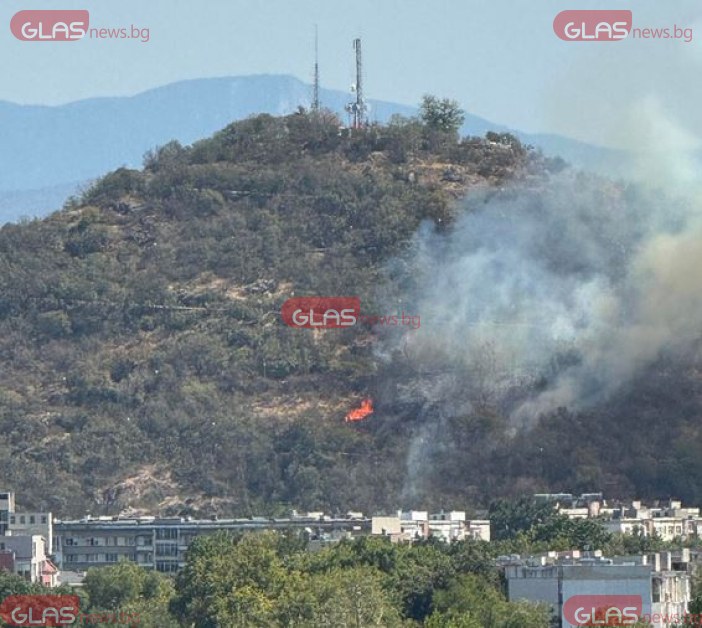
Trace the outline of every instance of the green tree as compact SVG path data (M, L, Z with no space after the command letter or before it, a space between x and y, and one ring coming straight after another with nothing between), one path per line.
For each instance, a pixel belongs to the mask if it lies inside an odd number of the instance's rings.
M363 537L351 542L343 542L310 559L309 570L316 573L338 568L347 569L362 566L372 567L384 574L386 587L391 593L404 618L421 621L431 613L433 597L436 590L446 587L456 572L446 545L440 542L431 541L412 544L394 544L384 538Z
M276 616L278 625L287 627L300 626L326 626L338 628L358 628L376 626L390 628L401 625L401 618L386 589L383 574L373 567L362 566L343 569L337 567L325 572L311 575L291 574L277 604Z
M552 503L540 503L529 497L522 497L516 500L496 500L490 504L488 514L491 524L491 539L496 540L506 540L515 538L518 533L527 531L537 524L546 524L558 516Z
M130 561L122 561L116 565L99 568L89 569L84 582L84 590L88 593L90 607L95 609L114 610L129 602L133 602L139 598L142 593L147 571Z
M434 600L434 612L424 625L433 628L448 626L452 628L475 628L479 627L502 628L542 628L549 625L551 612L545 605L536 605L523 602L509 603L498 588L476 575L466 574L454 580L446 589L437 591Z
M420 107L420 119L431 129L453 135L457 134L465 119L465 115L457 101L446 98L440 99L431 95L424 95Z
M667 544L657 533L651 534L646 534L644 530L638 526L631 533L625 534L613 534L608 544L603 548L607 554L618 555L628 555L652 553L668 549L670 544Z
M40 586L29 582L20 576L1 570L0 571L0 601L11 595L18 595L44 593L46 591Z
M604 528L601 523L595 520L583 519L570 519L562 514L543 522L532 526L527 535L532 543L540 543L547 544L551 549L560 550L576 549L585 550L602 549L610 543L612 536Z
M173 584L170 578L157 572L147 571L133 562L124 561L115 565L91 569L87 573L83 588L88 597L87 612L92 615L107 612L137 618L138 625L147 628L165 628L175 624L175 620L170 616L168 606L174 594Z
M226 625L270 626L275 616L275 601L285 585L287 573L277 549L279 541L276 533L251 534L236 536L220 532L213 535L197 538L188 550L186 565L176 578L176 595L171 604L171 611L183 621L194 624L202 628L215 628Z

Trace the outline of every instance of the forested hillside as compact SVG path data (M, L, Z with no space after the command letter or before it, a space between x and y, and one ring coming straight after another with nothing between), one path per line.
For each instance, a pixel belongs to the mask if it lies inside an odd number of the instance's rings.
M50 509L61 515L114 514L132 508L171 514L227 513L241 515L282 512L290 508L373 511L401 506L484 505L497 494L554 487L698 495L693 481L666 463L676 455L633 437L626 421L634 414L649 438L664 438L660 420L687 424L689 437L678 443L693 461L700 436L693 420L697 407L669 416L680 403L679 381L687 381L686 399L697 399L699 382L677 372L688 368L676 363L647 374L646 395L635 394L589 416L562 409L526 430L515 430L500 403L489 395L490 373L436 359L418 364L404 338L418 330L390 329L364 324L348 329L320 331L288 328L279 319L282 302L294 295L359 295L363 314L421 313L409 296L414 235L424 229L441 239L466 209L459 199L473 191L482 199L540 189L563 165L505 135L463 139L431 120L395 119L388 125L348 132L333 115L302 112L278 119L264 114L235 124L187 148L173 142L145 156L144 170L117 169L50 218L0 229L0 356L0 485L16 491L23 505ZM366 397L373 398L375 412L363 422L345 423L344 415ZM424 431L427 419L440 413L442 436ZM628 190L603 182L606 198L625 198ZM437 447L418 456L417 442L432 437ZM431 395L453 400L456 410L441 409ZM512 398L541 381L514 384Z

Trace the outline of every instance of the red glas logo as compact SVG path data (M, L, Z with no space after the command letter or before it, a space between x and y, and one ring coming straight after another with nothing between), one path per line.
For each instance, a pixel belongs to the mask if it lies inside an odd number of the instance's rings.
M6 598L0 605L0 617L8 625L21 627L28 626L56 627L70 625L78 619L80 611L80 601L77 596L67 595L14 595Z
M316 328L325 329L351 327L357 323L360 313L360 299L356 297L294 297L286 301L283 305L281 311L282 318L287 326L302 328Z
M570 625L579 626L622 626L636 624L642 614L642 597L638 595L577 595L569 598L563 606L563 617Z
M632 11L628 10L566 10L559 13L553 21L553 28L556 35L564 41L616 41L627 38L632 28Z
M10 23L11 32L18 39L24 41L73 41L81 39L86 35L89 25L89 12L85 10L22 10L13 16Z

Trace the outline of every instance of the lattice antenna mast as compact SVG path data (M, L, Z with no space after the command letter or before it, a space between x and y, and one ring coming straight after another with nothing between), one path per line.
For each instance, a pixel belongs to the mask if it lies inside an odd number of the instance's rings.
M318 28L315 24L315 54L314 77L312 109L316 114L320 109L320 82L319 73L318 50Z
M348 104L347 109L352 117L352 128L360 128L366 125L366 118L367 108L364 97L363 90L363 72L362 55L361 38L356 38L353 43L356 55L356 80L354 88L356 94L356 98L355 102Z

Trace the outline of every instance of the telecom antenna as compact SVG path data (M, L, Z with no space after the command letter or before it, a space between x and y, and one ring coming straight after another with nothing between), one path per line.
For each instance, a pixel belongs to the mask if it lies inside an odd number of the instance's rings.
M315 53L314 76L313 96L312 107L312 111L316 113L319 112L320 106L320 95L319 74L318 51L318 28L315 24Z
M366 125L366 118L367 108L363 93L363 84L362 57L361 38L356 38L353 43L356 55L356 82L353 88L356 95L356 101L348 104L346 108L351 115L352 119L352 127L357 129Z

